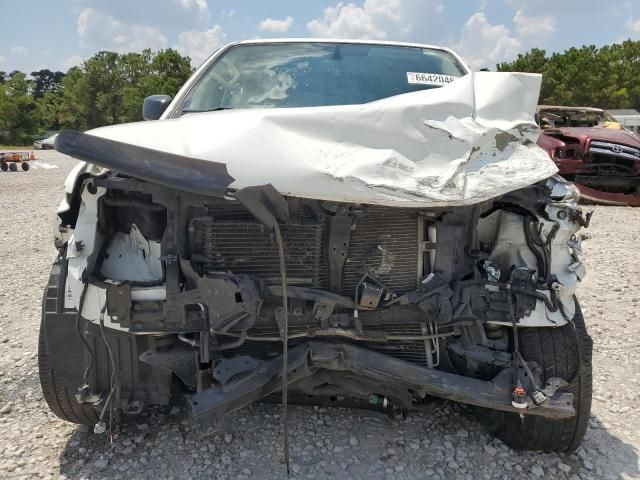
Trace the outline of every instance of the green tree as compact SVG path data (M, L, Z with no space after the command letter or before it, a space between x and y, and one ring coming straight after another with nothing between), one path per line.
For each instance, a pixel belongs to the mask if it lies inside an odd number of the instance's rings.
M148 95L161 93L174 96L191 74L190 60L171 48L154 52L147 49L139 53L99 52L84 62L82 66L72 68L66 73L43 69L31 73L31 80L25 74L16 70L10 73L0 72L0 141L14 143L30 143L35 135L41 135L50 130L71 129L83 131L91 128L118 123L142 120L141 111L143 100Z
M48 69L42 69L38 71L31 72L32 83L33 87L32 93L35 98L39 98L50 92L56 92L63 79L65 74L59 71L54 72Z
M124 92L124 100L126 112L125 121L137 121L142 120L141 113L142 102L146 96L157 94L164 94L174 96L193 72L189 58L181 56L176 50L166 49L153 53L149 50L145 50L140 54L126 54L122 58L126 73L125 77L128 84Z
M90 108L90 101L85 72L79 67L72 67L67 73L59 89L60 99L58 107L56 110L57 118L57 122L61 128L84 131L88 128L88 112Z
M597 48L593 46L585 46L578 48L571 48L561 53L554 53L548 57L544 50L534 49L524 54L520 54L513 62L502 63L497 66L498 71L518 71L542 73L543 79L539 103L544 104L555 104L579 106L591 106L605 108L631 108L640 109L640 42L628 40L620 44L615 44Z
M86 94L85 101L87 101L87 122L89 128L118 123L122 122L121 117L123 106L123 90L124 84L123 73L121 69L120 56L114 52L102 51L87 60L84 64L84 72L86 79Z
M14 70L6 82L0 87L0 130L5 142L13 144L24 144L30 142L32 133L37 129L37 122L34 114L36 107L35 102L30 92L30 86L25 74Z
M150 70L149 74L145 79L142 86L145 96L155 94L164 94L174 96L190 76L193 72L190 62L190 58L181 56L175 49L159 50L151 59Z
M144 97L153 94L162 93L174 96L192 73L189 59L172 49L162 50L156 53L148 49L140 53L128 53L119 55L114 52L100 52L89 59L83 64L84 81L78 85L84 89L79 96L85 103L86 120L88 128L111 124L141 120L141 108Z

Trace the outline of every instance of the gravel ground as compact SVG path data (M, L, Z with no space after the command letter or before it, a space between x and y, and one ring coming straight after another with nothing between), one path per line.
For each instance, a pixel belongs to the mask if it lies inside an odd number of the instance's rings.
M594 403L590 425L584 443L574 454L564 455L512 451L489 435L464 406L438 400L429 403L430 411L411 415L407 420L391 419L374 412L293 406L290 417L292 478L414 479L419 478L491 479L495 478L596 479L639 478L640 416L636 407L640 400L640 276L640 257L637 250L640 227L640 209L597 206L583 257L590 272L579 291L588 325L595 342L594 365ZM184 409L178 406L152 410L139 417L125 420L110 439L57 419L49 412L39 386L36 355L41 296L55 252L51 241L55 210L61 197L63 180L75 162L53 151L39 154L45 164L26 173L0 173L0 335L0 478L211 478L266 479L286 477L281 458L280 408L276 405L258 404L231 417L222 433L198 430L187 422Z

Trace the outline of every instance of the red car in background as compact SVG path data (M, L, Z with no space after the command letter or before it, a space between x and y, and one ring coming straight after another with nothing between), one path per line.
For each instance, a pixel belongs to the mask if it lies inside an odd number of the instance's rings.
M537 144L544 149L556 163L562 176L575 183L581 193L582 198L588 201L606 204L640 206L640 137L631 131L627 130L604 110L595 108L555 106L538 106L537 119L542 131Z

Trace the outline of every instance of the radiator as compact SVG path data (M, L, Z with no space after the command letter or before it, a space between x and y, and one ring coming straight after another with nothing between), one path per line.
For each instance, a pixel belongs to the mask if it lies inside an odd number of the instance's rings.
M403 294L415 289L421 272L424 253L419 244L425 239L420 230L426 228L416 211L381 207L359 207L355 213L356 219L352 227L347 256L343 270L342 295L353 298L358 283L366 271L374 276L388 289L397 294ZM192 248L201 262L203 273L226 271L259 276L268 284L280 284L280 274L277 247L272 234L242 207L236 204L209 207L206 216L193 219L190 225ZM327 228L326 222L302 215L299 223L281 226L284 243L288 284L328 289ZM421 341L390 341L386 343L354 342L368 348L421 365L426 365L425 344ZM263 358L279 355L282 347L280 342L246 341L242 346L229 354L241 353ZM420 326L390 323L375 326L375 330L397 335L418 335L422 334ZM273 326L255 325L247 333L251 336L280 336L274 319ZM290 333L294 334L306 328L302 326L290 326ZM302 341L291 341L292 346Z
M353 297L358 283L366 271L376 277L390 290L398 294L403 294L416 288L419 274L419 255L421 236L418 230L423 227L415 211L389 208L370 207L358 212L352 231L346 260L343 271L343 295ZM235 204L232 208L210 209L209 216L193 219L190 228L195 250L202 259L205 272L228 271L238 274L252 274L260 277L268 284L280 284L277 248L274 237L245 210ZM301 223L281 226L285 249L286 265L289 284L322 288L327 288L327 262L325 246L326 224L303 217Z

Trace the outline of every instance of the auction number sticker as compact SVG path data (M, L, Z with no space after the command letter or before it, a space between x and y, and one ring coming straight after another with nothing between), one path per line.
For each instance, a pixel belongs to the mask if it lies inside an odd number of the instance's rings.
M452 82L458 78L456 77L447 75L427 73L411 72L407 72L407 80L409 84L421 84L426 85L441 86L446 85Z

